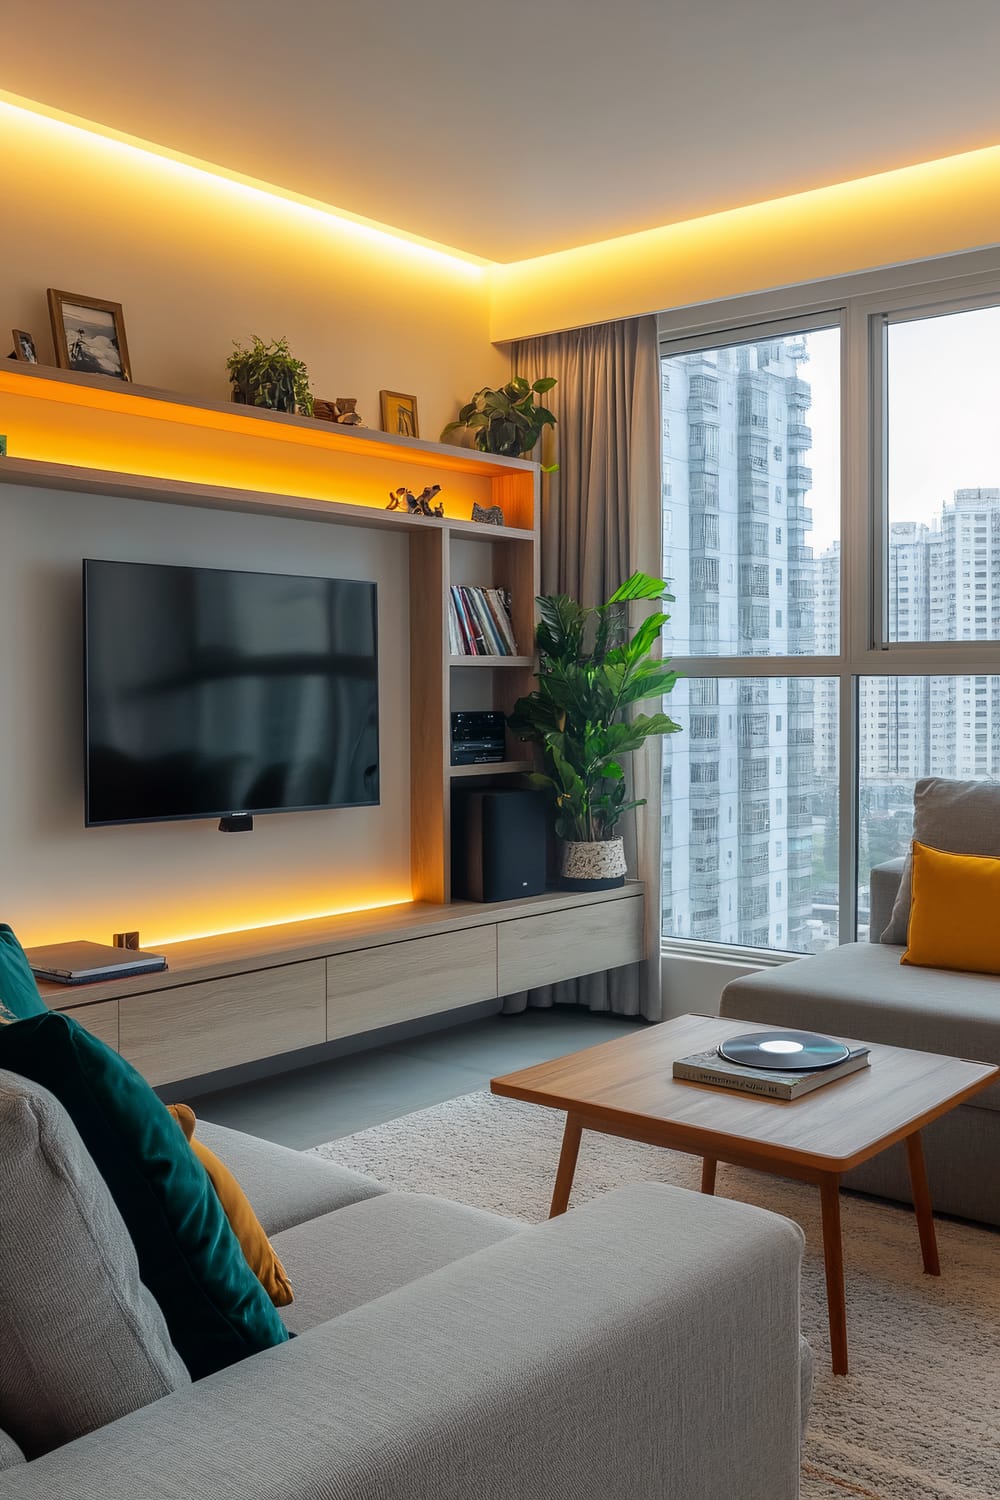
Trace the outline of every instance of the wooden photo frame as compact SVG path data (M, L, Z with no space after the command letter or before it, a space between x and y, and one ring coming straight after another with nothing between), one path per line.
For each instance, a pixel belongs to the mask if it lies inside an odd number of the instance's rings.
M392 391L380 390L379 394L381 423L383 431L410 438L419 437L416 396Z
M132 381L122 304L49 288L47 294L57 363L59 367L83 373L99 374L124 381Z
M22 330L12 329L13 345L13 353L16 360L35 364L39 363L36 346L32 335Z

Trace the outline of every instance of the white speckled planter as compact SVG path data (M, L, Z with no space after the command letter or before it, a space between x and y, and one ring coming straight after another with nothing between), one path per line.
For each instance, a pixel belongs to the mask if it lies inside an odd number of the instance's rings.
M617 888L625 884L626 864L622 837L607 840L590 842L562 842L560 846L560 886L570 890L600 890Z

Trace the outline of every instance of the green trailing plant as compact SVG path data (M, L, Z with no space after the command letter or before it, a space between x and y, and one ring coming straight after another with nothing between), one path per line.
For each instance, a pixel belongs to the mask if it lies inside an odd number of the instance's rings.
M627 618L629 603L638 600L673 602L665 581L637 572L618 588L604 605L588 610L564 594L538 598L540 619L535 635L540 656L536 690L518 700L508 721L513 733L542 747L546 771L531 776L533 785L547 790L555 802L557 835L570 842L602 841L613 837L624 812L644 804L645 799L629 799L623 759L650 738L678 732L682 727L661 711L649 714L635 712L636 705L671 692L678 674L651 652L669 616L661 612L648 615L632 633Z
M286 337L266 343L255 334L249 347L243 348L234 340L234 353L227 358L227 367L232 385L234 401L255 406L293 413L297 410L305 415L312 415L313 403L306 364L291 355Z
M441 441L446 441L452 433L462 429L472 431L474 447L481 451L500 455L517 457L529 454L534 450L545 427L555 427L556 419L548 409L536 402L535 396L545 394L558 383L554 377L545 377L530 383L523 377L515 377L499 389L483 388L460 410L458 418L446 425L441 434ZM552 472L557 466L546 467L545 472Z

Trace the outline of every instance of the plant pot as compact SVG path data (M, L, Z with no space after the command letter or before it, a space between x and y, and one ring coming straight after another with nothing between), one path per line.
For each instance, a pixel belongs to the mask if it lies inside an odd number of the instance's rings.
M618 838L589 842L560 842L560 888L577 891L594 891L618 888L624 884L626 872L623 838Z
M277 382L267 384L259 396L255 396L254 387L246 382L237 380L233 382L232 401L236 403L252 405L271 410L295 413L296 407L294 396L283 390Z

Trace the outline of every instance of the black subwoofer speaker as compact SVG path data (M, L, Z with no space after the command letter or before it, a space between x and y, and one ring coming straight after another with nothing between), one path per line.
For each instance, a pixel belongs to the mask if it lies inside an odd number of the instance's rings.
M455 898L491 902L544 893L546 881L547 826L546 799L542 793L516 789L459 792L455 795L453 807L452 887Z

